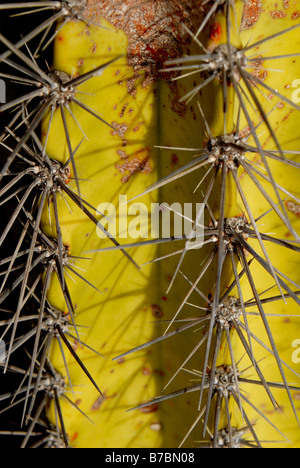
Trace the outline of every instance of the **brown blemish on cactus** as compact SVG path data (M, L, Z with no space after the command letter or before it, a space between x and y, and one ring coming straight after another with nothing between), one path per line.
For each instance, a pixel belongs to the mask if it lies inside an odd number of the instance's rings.
M105 394L104 392L104 396L102 396L100 395L95 401L91 408L91 411L98 411L102 406L105 400Z
M141 408L140 411L145 414L148 414L153 413L158 411L158 405L159 404L155 403L153 404L152 404L148 406Z
M114 136L119 136L122 138L124 138L124 136L128 129L128 125L126 123L120 124L114 121L113 123L112 121L112 125L115 129L116 130L112 130L111 133Z
M127 153L123 150L117 150L117 154L119 155L121 159L127 159L128 157Z
M243 13L242 21L241 26L241 30L244 30L249 29L254 26L257 22L262 11L261 0L247 0L245 3Z
M284 9L278 9L278 3L275 3L274 7L277 9L270 12L271 17L275 19L279 19L287 17L287 13L283 10L286 10L290 8L290 0L282 0L282 8Z
M71 171L71 167L69 164L64 170L64 175L65 183L68 185L70 183L71 179L71 175L72 175ZM68 244L68 249L70 249L70 247Z
M129 104L128 101L123 107L120 114L119 113L120 118L123 118L126 110Z
M171 157L171 163L172 167L176 166L179 160L178 156L175 154L174 153Z
M222 36L223 29L221 24L216 22L212 24L210 28L210 39L215 42L219 42Z
M79 434L77 433L79 432L74 432L74 434L70 437L70 441L73 442L77 439Z
M148 367L144 367L142 371L143 375L148 376L151 374L151 369Z
M282 122L286 121L290 116L293 112L293 110L290 111L286 114L282 120Z
M300 204L296 203L292 201L287 201L286 204L286 208L291 212L297 216L300 216Z
M133 132L135 132L139 131L140 127L145 124L143 123L145 122L140 122L133 130Z
M128 129L128 125L126 123L120 124L114 121L113 123L112 121L112 126L113 126L115 130L112 130L110 131L111 135L120 137L122 141L122 146L125 147L126 147L128 142L126 138L124 136Z
M170 96L170 100L172 103L171 108L179 117L183 117L186 115L187 111L187 105L183 102L180 101L180 95L179 97L178 87L177 83L173 82L168 84L173 92L173 96Z
M112 24L115 28L123 30L128 38L128 58L129 64L137 72L144 70L147 78L153 81L160 76L160 71L167 59L180 57L184 53L185 45L189 44L191 39L185 28L196 30L203 18L202 0L192 0L185 2L178 0L149 0L145 1L131 0L88 0L88 7L89 15L94 21L102 17Z
M276 11L271 11L269 12L270 16L274 19L281 19L286 17L287 15L287 13L283 10L274 10Z
M251 72L252 75L257 78L263 81L268 77L268 72L264 67L264 62L260 60L256 60L258 61L253 61L252 64L254 68ZM257 59L262 58L262 54L257 57Z
M193 31L197 30L204 17L204 12L202 6L203 0L189 0L189 2L183 2L179 0L149 0L145 1L129 0L88 0L89 17L95 22L102 17L112 24L116 28L124 31L128 39L128 64L133 70L133 77L126 79L128 94L134 98L137 92L136 85L137 81L143 80L141 86L146 89L159 79L167 81L174 94L171 100L173 104L172 110L182 117L186 112L186 107L184 103L179 103L178 94L178 84L170 80L177 75L177 72L160 72L166 68L165 64L167 60L180 57L187 52L187 48L191 42L191 38L186 28Z
M124 163L115 165L116 168L123 176L121 180L122 183L127 183L134 174L140 172L147 175L152 172L152 168L150 162L150 156L151 152L150 148L145 148L136 152L134 156L131 159L127 159Z
M246 138L250 136L251 134L251 130L249 126L246 127L239 132L239 137L242 138Z
M160 306L156 305L152 305L151 307L152 311L152 315L157 318L161 318L163 316L163 312Z

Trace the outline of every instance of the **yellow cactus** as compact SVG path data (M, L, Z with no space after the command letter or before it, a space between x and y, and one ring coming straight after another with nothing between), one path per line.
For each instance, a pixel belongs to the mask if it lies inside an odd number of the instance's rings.
M175 430L172 406L162 412L155 406L137 413L125 413L138 402L146 401L157 394L166 378L166 370L175 372L185 348L189 349L190 343L181 343L180 352L168 343L166 352L157 345L154 351L144 353L142 358L133 357L112 362L112 358L128 349L153 338L159 327L153 323L157 317L169 319L180 298L179 292L170 302L165 296L169 277L175 266L174 260L162 268L161 264L145 266L141 271L119 251L89 253L93 250L109 248L112 244L110 240L99 239L96 227L78 208L71 206L71 212L63 199L59 199L58 207L64 242L71 256L93 257L76 263L84 272L85 279L103 292L96 294L92 287L83 287L70 271L75 283L66 278L76 311L76 321L89 328L88 334L81 340L106 357L101 359L98 355L83 347L78 353L103 392L104 400L90 385L80 388L77 405L96 425L97 431L91 439L90 432L96 428L75 409L63 404L67 431L74 446L92 447L175 446L180 442L180 431ZM179 110L171 110L178 97L179 91L164 83L152 83L146 87L144 74L135 79L135 95L128 93L128 85L135 77L124 56L107 68L101 77L90 81L79 90L92 96L81 99L115 126L116 131L96 120L92 115L89 119L74 106L74 116L88 137L76 152L76 165L82 196L101 211L100 204L110 203L119 208L116 214L118 241L128 235L122 228L127 211L129 238L121 243L133 243L134 226L139 217L142 225L149 220L137 215L140 202L144 204L151 216L151 204L162 202L157 194L148 194L128 206L120 206L126 193L127 200L132 199L173 169L189 161L189 155L164 154L154 146L170 141L181 146L188 132L190 143L200 147L202 138L198 131L200 118L194 119L194 111L178 104ZM125 35L102 22L107 29L87 29L80 23L69 23L56 38L54 68L74 76L79 72L84 73L105 63L111 56L116 57L126 54L127 44ZM53 158L64 163L69 159L67 144L61 144L65 139L60 114L55 113L48 137L47 152ZM168 252L152 245L132 250L134 261L140 265ZM48 300L56 307L67 312L58 279L53 279ZM191 182L187 179L176 183L174 197L165 198L171 204L175 202L183 203ZM76 395L76 385L82 385L84 374L72 357L68 365ZM65 371L58 343L52 350L52 364L65 375ZM72 132L76 125L70 116L68 123L73 149L79 145L83 135L77 130ZM50 228L48 210L45 210L43 228L49 235L56 236L53 218ZM44 121L44 135L48 134L49 118ZM179 86L181 93L189 88L186 83ZM114 230L113 222L109 222L109 232ZM160 111L166 107L166 120ZM187 289L183 279L180 291ZM185 402L182 409L188 419ZM70 183L76 191L75 178ZM161 165L161 157L165 157L165 162ZM179 114L184 107L184 116ZM193 409L189 416L192 422ZM176 127L176 134L171 130Z

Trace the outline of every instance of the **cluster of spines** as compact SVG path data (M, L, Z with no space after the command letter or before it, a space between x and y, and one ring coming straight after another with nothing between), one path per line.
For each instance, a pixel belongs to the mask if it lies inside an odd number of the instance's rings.
M215 1L203 23L192 37L202 48L203 54L166 62L166 69L184 74L197 73L203 77L201 84L182 97L182 101L197 100L198 93L217 78L223 88L224 134L214 139L199 102L198 107L207 131L207 146L196 151L198 155L190 163L148 189L145 193L155 190L202 167L207 168L206 177L211 176L210 182L201 200L210 216L210 225L204 229L207 244L212 244L212 250L194 283L181 270L183 260L192 247L191 241L202 214L198 213L190 239L187 239L169 289L174 285L178 274L184 275L191 287L163 336L126 353L122 356L204 323L208 324L207 332L176 373L183 371L191 358L206 342L206 349L203 370L194 372L200 380L197 384L154 400L158 402L197 390L200 394L197 416L182 444L201 421L203 425L203 437L211 433L212 446L262 446L243 406L243 400L252 406L260 417L267 418L240 392L240 384L245 381L264 387L273 404L277 407L271 388L280 388L288 392L291 405L298 421L291 391L299 388L288 384L283 367L290 367L280 359L264 308L264 303L291 298L299 304L299 286L283 272L277 270L269 258L265 244L271 242L299 253L298 236L291 224L280 191L299 204L298 199L285 187L279 186L274 179L268 161L275 160L299 170L299 164L287 158L288 153L283 150L254 90L261 86L298 111L299 107L247 71L254 59L247 59L247 52L287 31L281 32L239 51L230 45L231 8L235 9L234 1ZM68 337L81 343L75 319L75 312L65 279L68 269L85 281L76 270L75 259L70 258L62 239L57 203L57 194L68 197L97 225L96 210L83 199L76 169L76 148L72 148L66 117L68 111L76 121L69 105L72 101L105 125L111 125L76 97L77 87L85 81L99 74L119 57L84 75L73 79L60 72L52 72L38 65L38 55L56 35L49 32L57 20L63 20L61 26L71 19L85 20L86 2L53 2L49 1L2 5L0 9L27 8L55 11L49 19L14 45L1 34L0 40L8 50L0 55L0 61L12 70L18 69L21 74L3 73L3 77L32 86L34 90L0 107L1 113L16 109L1 135L1 145L8 155L1 169L1 206L13 201L16 205L1 235L1 246L15 223L19 223L21 235L13 252L1 261L3 281L1 288L1 305L18 288L18 299L15 312L11 312L9 319L0 323L3 328L2 338L10 331L9 349L4 371L10 371L15 367L10 364L12 353L33 338L28 354L31 359L29 368L18 372L25 377L15 394L6 397L15 399L23 393L27 380L26 394L14 403L23 403L22 423L29 426L22 445L26 445L34 433L42 412L49 398L55 401L57 428L50 428L42 443L46 445L69 446L59 403L61 397L67 398L64 385L52 384L57 376L47 356L52 340L57 338L63 353L63 342L95 386L101 392L93 378L78 357ZM294 238L295 242L283 240L260 232L236 172L241 166ZM206 50L197 37L219 8L223 8L227 17L227 43L212 52ZM56 112L60 113L65 132L69 158L64 165L50 159L45 151L53 117ZM229 82L233 88L239 101L239 117L242 113L249 124L250 136L241 137L238 116L235 132L228 134L225 123L228 106L226 89ZM256 341L269 353L273 355L284 383L266 382L252 349L252 340ZM233 355L230 333L234 328L258 376L258 381L243 378ZM183 307L189 300L193 292L197 292L205 304L205 314L170 332L171 325L175 324ZM230 171L244 206L245 216L225 219L226 181ZM259 295L250 268L253 261L258 262L272 278L281 295L262 298L268 291ZM62 312L53 310L46 298L52 274L57 274L68 312L67 320ZM269 339L269 344L263 343L248 327L248 309L257 306ZM57 238L52 240L42 232L40 227L42 211L52 200ZM217 265L214 296L208 298L200 291L201 280L215 261ZM242 414L245 424L243 429L232 427L228 399L234 399ZM221 293L222 271L226 259L230 260L235 280L225 293ZM276 151L265 150L259 141L258 128L262 123L266 126L276 146ZM216 184L221 180L219 219L215 219L209 203ZM221 343L225 336L230 353L232 366L217 366ZM43 145L35 132L48 111L50 116L46 141ZM261 118L261 123L255 127L248 113L245 88ZM243 296L240 282L243 275L247 278L254 296L247 301ZM20 50L38 35L42 36L33 55ZM259 153L264 167L253 166L246 153ZM273 189L278 200L274 201L258 180L262 176ZM225 401L228 426L219 428L221 405ZM128 245L121 245L106 232L114 245L111 249L121 249L129 260L135 262L126 252ZM27 321L34 323L30 330L18 336L18 329L21 323ZM35 302L36 315L34 319L25 311L28 300ZM213 432L208 426L213 399L216 399ZM263 254L257 252L248 241L251 237L258 241ZM43 397L33 416L36 397L41 391ZM245 440L244 435L249 432L254 441ZM207 400L202 408L204 390L207 391ZM50 385L45 386L45 368ZM235 288L238 292L238 298L230 295ZM70 334L69 327L73 327L75 334ZM68 185L73 180L74 190ZM148 406L148 401L137 408ZM12 54L18 61L11 60ZM241 87L241 79L246 88Z
M70 20L80 20L90 24L83 16L87 6L85 1L49 2L29 2L1 5L1 10L21 9L22 13L50 11L49 18L15 44L1 34L0 41L6 49L1 55L0 60L3 71L0 76L19 86L21 96L1 105L0 111L5 117L5 124L1 131L0 141L2 154L0 204L6 216L0 240L0 245L4 253L1 260L1 283L0 302L4 314L1 323L1 338L7 345L5 360L2 364L4 374L19 374L22 380L18 387L2 395L3 407L0 414L11 411L15 407L23 408L19 411L21 431L1 431L2 435L24 436L20 447L69 447L69 442L60 405L61 398L81 412L69 396L70 391L75 398L65 353L69 352L98 391L103 396L98 385L76 352L76 345L95 351L82 341L80 327L76 322L76 312L66 279L72 275L100 293L97 288L85 279L77 262L90 259L71 256L63 240L59 214L58 200L62 198L68 206L75 205L97 226L98 222L97 215L102 216L81 194L75 161L77 148L72 147L66 114L71 115L84 137L84 132L71 109L70 104L76 105L102 123L112 128L98 113L81 102L78 87L91 78L101 75L104 69L120 57L115 57L95 70L73 79L62 72L49 69L42 53L55 37L60 29ZM51 159L46 150L53 119L56 113L60 114L65 134L69 157L65 164ZM48 292L53 275L57 277L64 300L64 311L54 309L47 299ZM49 352L54 341L57 340L65 367L65 377L58 376L49 359ZM49 210L49 223L54 222L55 239L44 233L41 227L42 215ZM55 404L55 428L46 422L45 415L51 401ZM43 143L38 133L41 121L50 114L48 129ZM28 359L24 360L28 368L16 367L14 357L20 348ZM102 228L115 246L120 245L106 230ZM14 245L9 239L12 233L17 233L18 238ZM31 43L34 39L38 42L35 50L31 51ZM125 257L133 261L124 250ZM32 91L24 93L27 86ZM53 33L58 20L59 26Z

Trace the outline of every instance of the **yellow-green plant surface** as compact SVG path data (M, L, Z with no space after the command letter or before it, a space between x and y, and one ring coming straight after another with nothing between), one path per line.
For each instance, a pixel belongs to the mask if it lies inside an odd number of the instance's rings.
M294 90L292 86L300 71L300 59L292 55L299 53L300 47L299 31L295 29L266 43L260 45L252 52L259 56L273 57L281 54L289 54L293 57L264 61L258 73L265 77L264 83L276 90L291 101ZM264 306L267 314L283 314L279 317L267 317L282 360L299 373L299 366L292 359L293 351L292 344L299 335L299 307L293 300L287 299L286 303L282 301ZM274 390L274 395L281 409L275 410L270 401L267 400L263 390L249 385L243 385L242 389L247 392L249 400L255 403L263 413L269 416L273 423L293 444L279 444L280 447L299 447L300 441L299 427L293 413L286 392L281 390ZM298 126L299 112L264 89L265 96L261 96L262 102L271 124L282 147L288 151L299 151L300 141ZM278 2L286 5L284 8L275 7L273 1L265 1L263 5L263 11L257 23L250 30L244 30L241 35L244 46L249 42L256 42L279 31L292 27L297 19L294 2ZM298 283L300 278L297 258L293 253L270 243L267 250L274 266ZM299 187L294 169L272 160L270 166L274 179L279 186L288 188L289 192L299 197ZM256 219L269 209L267 203L246 175L241 174L243 188L248 197L251 208ZM263 372L266 379L273 382L281 381L275 361L262 347L254 344L254 351L258 360L262 359L261 363ZM275 214L272 212L262 219L262 232L276 233L276 237L287 240L291 238L291 233ZM271 277L256 264L252 268L259 294L274 285ZM253 416L253 420L257 420L256 426L262 440L278 440L278 434L264 419ZM249 319L249 327L264 343L269 344L259 317ZM271 150L277 150L275 143L271 139L266 126L262 124L260 139L262 146ZM289 210L290 219L295 230L299 232L299 216ZM274 191L263 178L258 178L275 202ZM299 392L292 392L294 402L299 416L300 412L299 399ZM288 382L297 382L298 378L285 367ZM259 124L259 119L250 108L249 113L255 124ZM249 291L246 297L254 296L245 280L242 288ZM299 162L299 156L291 154L286 157ZM287 195L280 191L281 199L286 199ZM279 289L273 288L274 295L280 294ZM260 155L253 158L256 163L260 161ZM257 240L251 244L259 249ZM284 15L276 14L278 8ZM274 443L265 446L274 448Z
M60 199L59 210L65 244L69 246L71 255L94 257L77 263L84 271L84 277L104 293L98 293L85 285L67 279L74 305L78 311L76 322L89 327L83 330L82 340L104 355L103 359L86 349L78 350L79 355L99 385L106 398L104 401L82 376L82 371L71 359L68 364L80 408L95 422L95 426L67 405L63 405L67 430L75 446L92 447L144 447L177 445L180 441L180 429L177 425L177 417L172 405L162 411L152 407L150 411L125 413L138 402L147 401L159 392L168 374L176 369L185 347L189 349L190 343L168 344L163 352L159 344L149 352L113 363L113 357L154 337L160 329L152 323L159 317L165 320L172 317L173 309L181 298L181 292L170 302L165 296L172 263L162 270L161 265L147 266L140 271L119 252L88 254L87 250L104 248L112 245L110 241L99 239L94 225L72 205L70 213L64 201ZM80 183L82 194L95 207L104 202L119 205L119 195L127 194L128 201L172 169L172 156L162 154L154 148L161 135L166 136L165 128L176 128L176 133L171 136L172 142L181 146L187 134L191 143L199 147L198 124L193 118L191 110L187 111L188 118L181 118L171 110L173 96L167 84L161 83L143 89L143 76L136 80L136 98L128 94L127 81L133 74L124 57L108 68L100 79L95 79L79 90L94 95L85 97L87 103L112 123L116 122L120 128L126 128L123 140L110 129L93 118L80 120L80 111L75 115L90 139L83 142L76 154L77 177L88 181ZM70 74L87 71L110 59L126 52L126 37L107 24L108 29L88 30L80 24L72 23L62 30L56 42L54 67ZM65 160L69 158L59 114L52 125L47 149L52 158ZM157 248L145 247L132 251L135 260L139 265L158 257ZM63 299L58 295L59 286L54 281L48 297L55 307L66 309ZM182 180L177 186L174 201L184 201L184 195L189 189L189 180ZM180 412L191 419L194 409L185 402L181 402ZM148 206L159 201L157 195L150 194L138 200ZM63 365L59 359L59 349L53 348L53 364L64 373ZM71 131L73 148L77 146L83 137ZM184 164L189 158L182 154L180 163ZM137 160L143 169L135 171ZM136 172L124 182L130 171ZM165 106L165 117L160 111ZM182 280L182 290L187 287ZM78 69L78 61L84 64Z
M78 354L99 385L105 397L100 396L71 357L68 363L76 404L92 420L93 424L67 403L61 402L67 432L73 447L177 447L197 416L199 395L192 394L134 411L128 410L161 394L163 388L204 334L202 329L184 333L116 361L113 358L162 334L166 326L153 323L157 320L171 321L190 288L190 284L179 274L170 293L166 294L180 255L146 265L150 261L185 247L182 242L127 249L138 265L145 265L139 270L120 251L90 252L113 245L109 239L100 240L95 226L76 206L59 199L59 214L64 240L71 255L88 258L76 261L80 273L102 292L98 292L73 276L67 280L74 306L81 339L104 356L100 357L75 342ZM92 108L120 132L115 131L77 107L72 109L87 138L82 141L83 136L72 116L67 116L73 149L79 146L75 157L81 194L95 209L101 203L111 203L120 208L120 220L127 206L119 206L119 194L130 200L143 192L151 185L190 161L191 153L179 150L170 151L155 148L161 146L202 148L205 138L205 127L195 102L179 105L179 96L184 96L199 80L198 75L178 80L176 86L162 80L147 82L142 71L137 77L127 60L128 37L104 20L100 23L108 28L87 27L80 22L69 22L59 33L55 41L54 68L73 76L84 73L116 57L122 56L97 77L80 86L80 100ZM299 448L299 430L285 390L274 390L275 397L282 410L275 410L262 387L241 383L241 389L247 396L295 446ZM282 360L298 371L292 360L292 342L299 337L300 329L297 318L298 306L290 299L270 303L264 307L267 314L284 314L268 318ZM273 109L279 99L263 90L260 101L284 150L300 150L298 125L299 113L284 102ZM274 9L273 1L263 1L263 7L258 20L251 28L236 32L234 18L232 34L237 47L243 47L295 24L293 4L285 9L286 16L279 19L270 14ZM201 169L136 200L150 208L151 203L202 203L201 190L193 191L207 170ZM264 82L291 100L292 82L300 76L300 59L293 57L263 62L254 73L265 73ZM199 97L214 137L223 133L222 89L216 79ZM268 56L298 53L300 44L298 29L256 47L251 54ZM61 117L58 111L52 123L47 148L50 157L65 162L69 157ZM292 252L270 243L266 248L274 266L299 283L299 269ZM247 175L240 170L239 177L255 219L271 208ZM297 175L292 167L271 160L270 165L275 181L298 197ZM253 339L253 351L267 381L281 381L275 359ZM283 438L252 407L247 407L247 413L260 439L265 442ZM211 247L204 247L193 252L182 265L182 270L193 283ZM291 235L275 213L271 212L263 218L261 232L275 233L277 237L288 240ZM240 216L245 210L233 181L228 179L226 217ZM274 286L274 278L254 261L250 268L259 294ZM248 318L250 329L266 346L270 347L260 316L253 315ZM54 278L48 296L52 305L68 313L58 283ZM213 20L221 26L222 34L216 39L203 38L210 50L226 40L226 23L222 12ZM232 331L236 363L241 359L240 368L245 369L251 365L239 340ZM229 86L230 97L227 130L232 132L238 109L238 100ZM65 376L66 372L57 343L51 350L51 363ZM261 145L269 150L277 150L263 122L259 132ZM188 385L190 377L182 371L165 391L170 392ZM206 296L214 291L214 267L199 285ZM242 429L245 425L237 405L233 401L231 408L234 425ZM231 364L225 339L217 365ZM202 370L203 353L199 352L189 363L188 368ZM210 204L214 214L218 217L219 190L217 184ZM228 265L222 281L222 291L232 283L234 277ZM192 446L203 437L200 430L191 434L184 445ZM242 277L243 296L249 300L253 295L247 279ZM256 126L262 120L245 99L251 118ZM258 179L277 204L275 192L265 179ZM45 211L43 229L54 237L53 228ZM294 229L299 228L299 217L289 212ZM294 383L298 378L287 369L288 383ZM179 318L192 316L191 310L186 306ZM299 393L292 392L296 407L299 412ZM240 127L247 134L248 123L243 117ZM132 243L131 239L116 237L121 244ZM258 379L255 371L250 367L246 375ZM136 222L137 213L133 212L128 222ZM261 251L257 241L250 241L257 251ZM198 297L194 292L189 301L196 303ZM69 185L76 189L73 173ZM260 155L249 155L258 164ZM237 2L238 19L243 6ZM200 50L194 43L189 53ZM43 125L45 134L49 122L46 118ZM272 294L280 294L277 287L273 287ZM259 312L254 305L252 312Z

